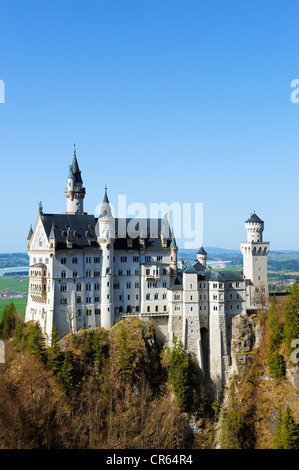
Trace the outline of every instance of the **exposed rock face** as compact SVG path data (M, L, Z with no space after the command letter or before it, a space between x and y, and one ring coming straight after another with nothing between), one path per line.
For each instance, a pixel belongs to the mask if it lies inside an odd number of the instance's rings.
M295 390L299 390L299 365L289 366L291 365L287 364L286 372L286 376L288 380L294 388Z
M244 372L247 367L251 365L254 355L254 350L259 346L261 339L261 331L259 327L259 323L257 323L250 317L246 314L239 314L233 318L232 323L231 358L232 356L232 368L238 375Z

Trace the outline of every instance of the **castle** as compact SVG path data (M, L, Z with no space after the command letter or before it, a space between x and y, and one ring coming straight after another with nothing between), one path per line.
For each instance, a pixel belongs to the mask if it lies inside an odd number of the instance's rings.
M133 221L113 217L106 188L99 218L85 213L83 207L85 192L75 150L73 160L70 166L65 193L67 204L67 212L60 214L45 214L40 202L38 216L34 229L30 228L27 240L30 261L29 274L29 290L25 321L38 321L49 342L54 323L60 336L83 329L93 328L100 326L109 330L119 319L129 316L137 316L143 320L153 319L158 339L162 344L172 344L174 337L181 339L185 347L193 356L202 375L212 384L222 387L231 364L231 354L230 350L232 319L236 315L258 307L267 302L268 295L267 276L267 257L270 244L262 241L264 223L254 212L245 223L248 240L240 245L244 261L244 272L216 271L207 268L207 254L203 247L199 249L196 260L181 262L179 267L177 258L178 248L173 231L170 230L167 218L157 219L133 219L137 236L131 238L127 231L128 223Z

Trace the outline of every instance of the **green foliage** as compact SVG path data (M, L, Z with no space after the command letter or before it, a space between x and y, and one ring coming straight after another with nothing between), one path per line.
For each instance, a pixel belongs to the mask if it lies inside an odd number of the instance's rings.
M286 367L284 357L279 353L279 349L283 338L283 328L279 320L278 311L278 306L277 301L274 295L272 301L268 314L269 343L268 357L268 361L269 373L271 377L281 377L285 376L286 371Z
M37 357L43 361L45 360L45 339L40 326L38 322L34 322L31 326L27 335L26 336L26 343L31 352Z
M51 337L51 345L47 350L47 363L48 367L52 370L54 374L58 373L60 369L62 361L62 353L58 344L58 337L55 324L53 324L52 332Z
M5 305L2 314L2 318L0 322L0 338L4 339L9 337L14 333L15 329L19 327L22 322L20 318L18 317L16 308L13 302L8 303L10 304Z
M73 378L74 370L73 359L72 354L68 349L64 355L60 370L58 371L57 376L60 382L63 386L67 393L68 393L72 390L74 382Z
M289 355L290 355L292 351L291 344L293 340L299 338L299 289L296 281L292 286L285 305L285 336L284 338L286 347Z
M190 356L184 348L182 342L180 341L175 343L170 355L168 375L169 381L175 394L178 405L182 411L188 411L190 410L194 400L194 386L196 381L196 377L192 365Z
M276 423L276 428L274 433L273 442L275 449L299 449L299 431L298 424L295 423L292 412L291 408L287 404L283 417L282 414L281 408L279 408Z
M89 353L92 358L94 366L98 374L101 372L104 366L108 351L107 338L107 331L103 329L99 330L93 331L88 331L86 338L89 350Z
M241 449L241 438L242 424L239 415L238 411L238 407L235 394L235 387L233 382L230 387L230 397L229 410L226 414L223 420L221 427L221 449Z
M286 364L283 355L279 354L279 352L275 352L269 356L268 361L269 371L269 375L272 377L284 377L286 373Z
M220 410L220 405L217 401L213 402L211 406L214 413L215 421L217 421L219 416Z

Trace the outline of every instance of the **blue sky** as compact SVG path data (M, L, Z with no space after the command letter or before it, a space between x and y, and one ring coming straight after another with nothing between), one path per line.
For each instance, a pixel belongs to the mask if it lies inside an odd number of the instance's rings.
M254 210L265 222L265 239L270 240L272 249L299 249L298 187L299 105L291 102L291 80L299 78L298 43L299 1L239 1L161 0L33 1L3 0L1 4L0 49L0 78L5 82L5 103L0 105L1 215L0 252L26 251L26 239L30 224L35 224L40 199L47 213L60 213L66 210L64 191L69 164L72 160L74 141L86 191L85 210L92 214L102 199L106 182L111 202L116 203L118 194L126 194L128 202L204 203L204 245L237 248L245 238L244 222Z

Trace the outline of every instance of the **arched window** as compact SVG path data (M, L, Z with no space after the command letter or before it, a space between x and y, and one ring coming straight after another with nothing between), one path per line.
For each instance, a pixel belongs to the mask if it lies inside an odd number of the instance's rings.
M146 275L150 275L150 269L146 269Z
M66 271L63 270L61 273L61 278L66 278Z
M163 310L166 311L167 311L167 307L168 306L164 305Z
M150 306L147 307L147 312L150 312Z
M150 294L146 294L146 300L150 300Z
M157 300L158 300L159 296L159 295L157 292L154 296L154 299Z
M157 312L159 311L159 307L157 305L155 308L156 313Z

